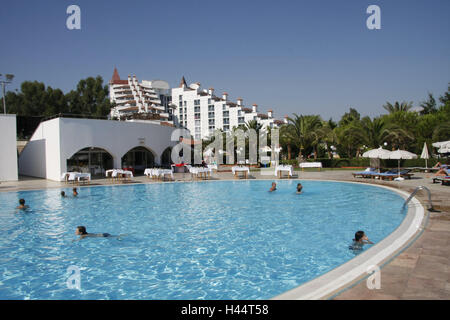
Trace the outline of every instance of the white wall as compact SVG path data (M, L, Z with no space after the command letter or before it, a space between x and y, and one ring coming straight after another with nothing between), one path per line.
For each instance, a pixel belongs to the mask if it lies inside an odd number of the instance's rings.
M67 171L67 160L80 150L89 147L95 147L104 149L110 153L113 158L115 168L121 168L121 159L129 150L139 146L145 147L154 153L156 163L160 162L161 156L167 147L173 146L177 143L170 140L174 128L155 124L117 121L65 118L58 118L41 123L20 155L19 162L19 170L21 174L26 175L45 178L52 180L59 181L62 174Z
M0 181L13 181L18 180L17 155L16 124L16 115L7 115L1 114L0 117Z

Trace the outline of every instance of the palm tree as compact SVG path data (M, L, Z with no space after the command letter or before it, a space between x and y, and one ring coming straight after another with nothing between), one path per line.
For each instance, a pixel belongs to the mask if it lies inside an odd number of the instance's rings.
M390 113L392 113L400 111L409 111L412 107L412 102L406 103L408 102L403 102L399 103L397 100L393 105L387 101L386 104L382 107Z
M290 129L286 130L285 134L287 134L292 143L298 146L299 150L299 158L303 157L302 151L307 150L313 148L316 156L317 146L320 143L319 130L322 126L322 121L320 116L314 115L300 115L294 114L294 118L288 117L288 126L290 126Z

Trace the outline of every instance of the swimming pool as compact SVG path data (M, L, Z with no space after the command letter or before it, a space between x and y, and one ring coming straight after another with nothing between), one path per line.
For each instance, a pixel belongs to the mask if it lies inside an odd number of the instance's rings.
M268 193L271 181L224 181L200 183L172 183L80 188L78 198L73 198L69 188L35 191L0 193L0 233L0 299L269 299L326 273L356 256L348 247L356 230L364 230L372 241L378 242L395 230L406 216L402 210L403 198L395 192L373 186L349 183L316 181L302 181L304 193L300 195L295 194L296 180L277 181L277 192ZM94 238L73 242L75 227L85 225L88 232L107 232L111 234L128 234L120 240L112 238ZM81 290L67 288L68 270L71 265L80 269ZM17 212L18 198L25 198L32 209L28 212ZM69 196L63 199L58 195L64 189Z

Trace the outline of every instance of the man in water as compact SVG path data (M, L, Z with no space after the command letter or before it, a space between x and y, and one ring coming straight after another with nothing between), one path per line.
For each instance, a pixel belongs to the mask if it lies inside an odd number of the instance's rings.
M272 182L272 185L269 191L269 192L273 192L273 191L277 190L276 187L276 183L274 182Z
M29 208L29 206L25 204L25 199L20 199L19 202L20 205L17 207L16 208L21 210L25 210L25 209Z
M364 231L357 231L355 234L355 238L353 239L353 243L349 248L349 249L358 251L362 251L364 243L365 244L373 244L375 243L371 242L365 234Z
M298 183L297 185L297 189L296 193L299 194L303 193L302 192L302 189L303 187L301 183Z
M74 197L78 196L77 188L73 188L73 195Z
M78 226L76 229L76 230L75 234L80 236L79 240L83 239L87 237L109 237L112 236L108 233L97 233L99 234L91 233L87 233L85 226Z
M66 197L66 195L64 191L61 191L60 195L61 193L61 197Z

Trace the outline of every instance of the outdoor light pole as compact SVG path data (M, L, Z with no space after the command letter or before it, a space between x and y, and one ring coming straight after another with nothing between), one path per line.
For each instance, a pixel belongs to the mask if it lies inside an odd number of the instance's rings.
M5 80L1 80L2 73L1 75L0 73L0 81L2 85L3 100L4 114L6 114L6 103L5 92L5 88L6 84L10 84L12 81L14 77L14 75L12 74L5 74Z

